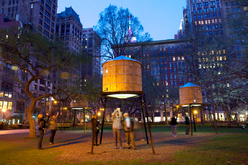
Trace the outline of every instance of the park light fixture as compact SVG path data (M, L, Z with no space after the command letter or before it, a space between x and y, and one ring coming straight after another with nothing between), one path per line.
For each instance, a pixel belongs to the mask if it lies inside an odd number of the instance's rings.
M63 110L67 110L67 107L63 107Z
M100 108L100 111L104 111L104 108Z
M102 113L98 112L98 116L102 115L100 114Z
M194 114L197 114L198 113L197 110L194 110Z
M2 109L2 112L6 112L6 109Z
M57 102L58 101L54 100L54 104L57 104Z

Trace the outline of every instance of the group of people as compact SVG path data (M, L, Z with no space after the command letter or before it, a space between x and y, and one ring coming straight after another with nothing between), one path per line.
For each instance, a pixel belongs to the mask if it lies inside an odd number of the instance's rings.
M37 119L39 132L40 134L38 145L38 149L40 150L44 150L44 148L42 148L42 142L44 134L45 132L46 134L47 123L49 120L49 128L51 132L50 139L50 144L54 144L54 137L56 133L57 128L57 124L56 119L58 115L58 112L57 115L54 115L50 116L47 114L43 116L43 114L39 114Z
M132 118L131 117L130 118L128 113L124 113L123 117L122 115L122 111L121 113L120 108L116 108L116 109L112 114L113 125L112 125L114 137L114 145L115 145L114 149L123 149L122 144L121 133L122 125L125 132L127 144L127 148L130 149L130 140L131 138L132 148L133 149L135 150L134 133L134 122ZM119 143L119 147L117 147L117 139Z
M124 115L122 115L122 113L120 110L120 108L116 108L116 109L112 114L113 126L112 124L114 139L114 145L115 145L114 149L123 149L122 144L121 131L122 127L124 129L127 142L127 148L129 149L131 148L130 144L130 140L131 140L132 148L133 149L135 150L134 133L134 121L131 117L130 118L128 113L124 113ZM98 146L97 142L99 130L98 127L99 121L96 120L96 116L94 115L93 114L91 121L92 124L93 140L94 145ZM119 145L116 144L120 143L119 144ZM95 132L95 136L94 134Z
M176 115L172 115L174 116L171 118L170 126L171 124L172 131L172 135L173 137L177 137L177 133L176 135L177 129L177 122ZM186 130L185 134L188 135L189 135L189 129L190 121L188 115L186 114L185 118Z

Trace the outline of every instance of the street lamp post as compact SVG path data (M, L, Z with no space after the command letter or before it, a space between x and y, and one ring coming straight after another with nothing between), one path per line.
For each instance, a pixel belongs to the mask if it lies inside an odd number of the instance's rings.
M151 119L153 123L153 119L152 115L150 107L151 109L151 103L149 101L148 105L149 109L149 115L151 118Z
M6 109L2 109L3 115L3 122L5 119L5 115Z
M195 125L196 121L195 123L197 112L195 109L193 116L194 124L194 130L196 133L196 123Z

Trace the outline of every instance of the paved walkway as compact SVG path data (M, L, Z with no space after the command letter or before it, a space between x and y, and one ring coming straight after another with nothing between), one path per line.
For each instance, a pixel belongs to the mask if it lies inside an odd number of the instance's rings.
M29 133L29 129L13 129L11 130L0 130L0 135L14 134L27 133Z

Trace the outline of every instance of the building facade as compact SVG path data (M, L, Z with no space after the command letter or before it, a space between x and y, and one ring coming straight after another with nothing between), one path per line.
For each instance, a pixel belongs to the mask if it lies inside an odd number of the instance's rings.
M188 11L183 13L188 16L183 18L185 19L187 18L188 25L187 23L187 25L189 29L188 34L194 34L197 36L195 37L204 35L209 36L224 36L225 31L222 29L224 29L223 10L223 5L221 0L186 0L186 10Z
M94 28L84 28L83 31L83 38L82 42L83 46L83 50L88 57L89 61L83 68L82 73L82 77L84 82L93 77L100 77L101 73L101 39L97 33L92 29Z
M64 42L66 47L71 51L73 51L78 52L82 50L82 42L83 26L81 22L78 14L74 11L72 7L65 8L65 11L62 12L57 14L56 34L58 41L59 39Z
M0 9L1 13L5 14L8 18L13 19L17 21L21 21L24 25L28 25L33 28L37 30L39 33L49 39L53 40L55 35L56 16L57 12L57 4L58 6L57 0L1 0L0 7Z

